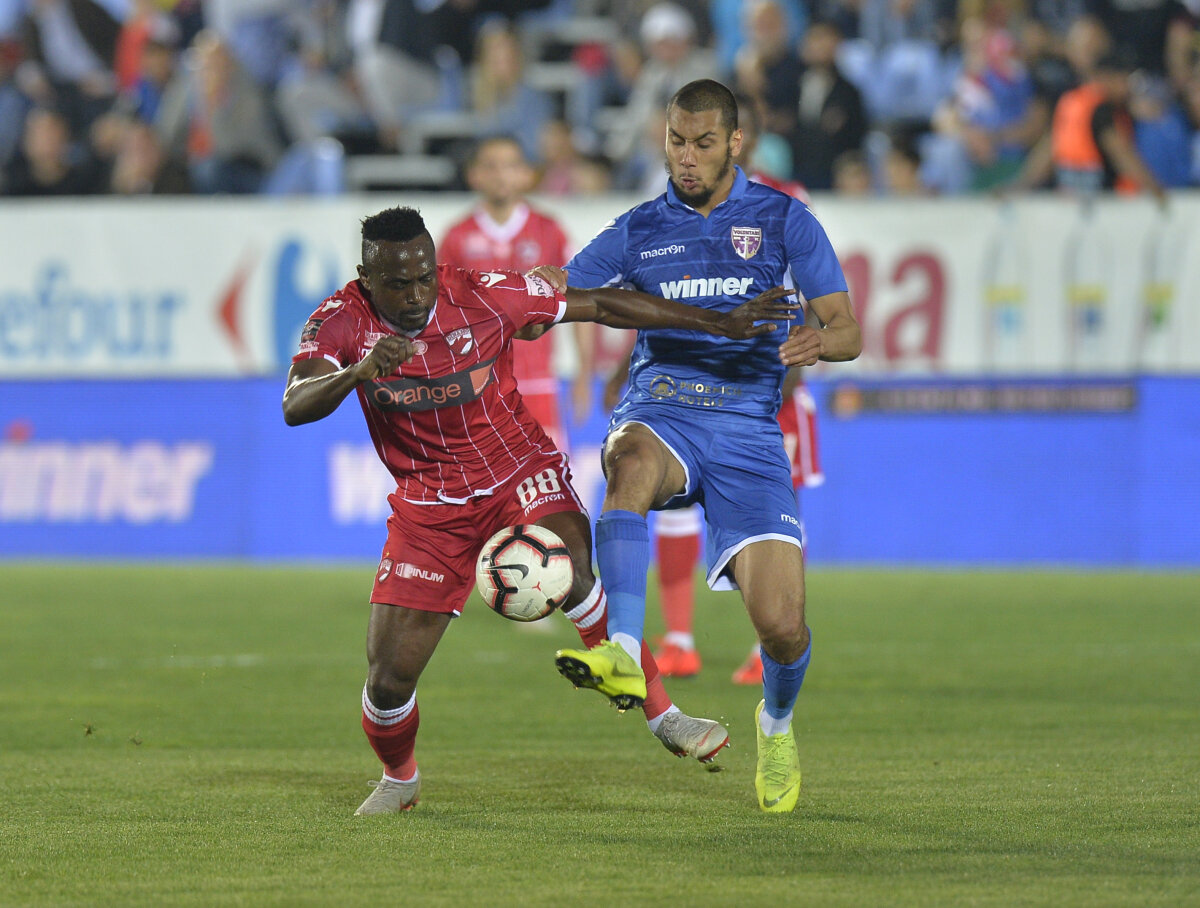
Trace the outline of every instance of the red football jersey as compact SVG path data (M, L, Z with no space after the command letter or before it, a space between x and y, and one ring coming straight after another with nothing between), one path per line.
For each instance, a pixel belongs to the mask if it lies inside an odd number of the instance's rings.
M525 408L512 373L513 333L528 324L556 324L565 313L566 298L539 279L508 272L471 272L439 265L437 299L426 327L412 336L417 354L390 376L359 385L357 392L376 450L397 481L397 496L418 503L460 503L476 495L486 494L514 474L530 455L553 452L556 446ZM322 356L342 368L361 362L380 338L399 333L380 317L355 280L327 299L312 315L302 332L299 350L293 362Z
M539 265L562 266L569 260L570 250L566 234L554 219L521 203L505 224L498 224L480 207L452 226L438 247L439 262L457 267L482 271L501 270L524 272ZM514 375L525 394L556 394L558 389L553 366L553 338L544 336L536 341L519 343L514 346Z

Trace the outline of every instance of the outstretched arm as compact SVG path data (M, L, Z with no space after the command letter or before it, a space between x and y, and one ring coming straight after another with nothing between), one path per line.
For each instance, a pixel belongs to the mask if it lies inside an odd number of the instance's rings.
M567 306L563 321L588 321L616 328L671 328L694 330L735 339L745 339L771 333L777 329L776 322L755 324L770 319L787 321L795 318L796 312L801 308L799 302L783 299L796 293L792 289L777 287L762 293L731 311L723 312L685 304L640 292L615 288L578 289L569 287L566 292Z
M356 364L339 369L327 359L319 358L304 360L294 363L289 371L283 401L284 421L291 426L317 421L331 414L360 383L388 375L413 356L413 344L409 338L401 336L389 336L380 339L365 358Z

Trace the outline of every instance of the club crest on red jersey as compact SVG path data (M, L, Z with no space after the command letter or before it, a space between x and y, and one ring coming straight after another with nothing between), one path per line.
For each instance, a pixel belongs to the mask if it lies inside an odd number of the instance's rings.
M733 226L731 230L731 242L736 253L745 260L749 260L760 250L762 242L762 229L753 227L741 227Z
M474 339L469 328L461 328L446 334L446 342L457 355L464 355L470 351L474 345Z

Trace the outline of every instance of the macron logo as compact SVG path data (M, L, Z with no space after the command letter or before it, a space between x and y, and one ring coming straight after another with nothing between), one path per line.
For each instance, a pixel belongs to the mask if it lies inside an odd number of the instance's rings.
M694 279L688 278L675 281L659 282L660 295L667 299L683 299L707 296L733 296L746 295L754 278L720 277Z
M655 249L640 252L640 258L644 260L661 256L680 254L686 251L686 245L680 244L672 244L672 245Z

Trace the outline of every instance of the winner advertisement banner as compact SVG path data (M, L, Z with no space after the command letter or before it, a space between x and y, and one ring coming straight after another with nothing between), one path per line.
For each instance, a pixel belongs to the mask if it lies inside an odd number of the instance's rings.
M825 484L801 493L812 564L1121 566L1195 568L1200 558L1200 377L1139 378L814 379L811 385L819 409ZM378 460L353 396L326 420L289 429L281 415L282 376L211 380L9 381L0 397L0 558L53 560L218 558L278 562L376 561L380 556L393 481ZM607 420L599 411L569 434L574 485L595 517L603 490L599 450Z

